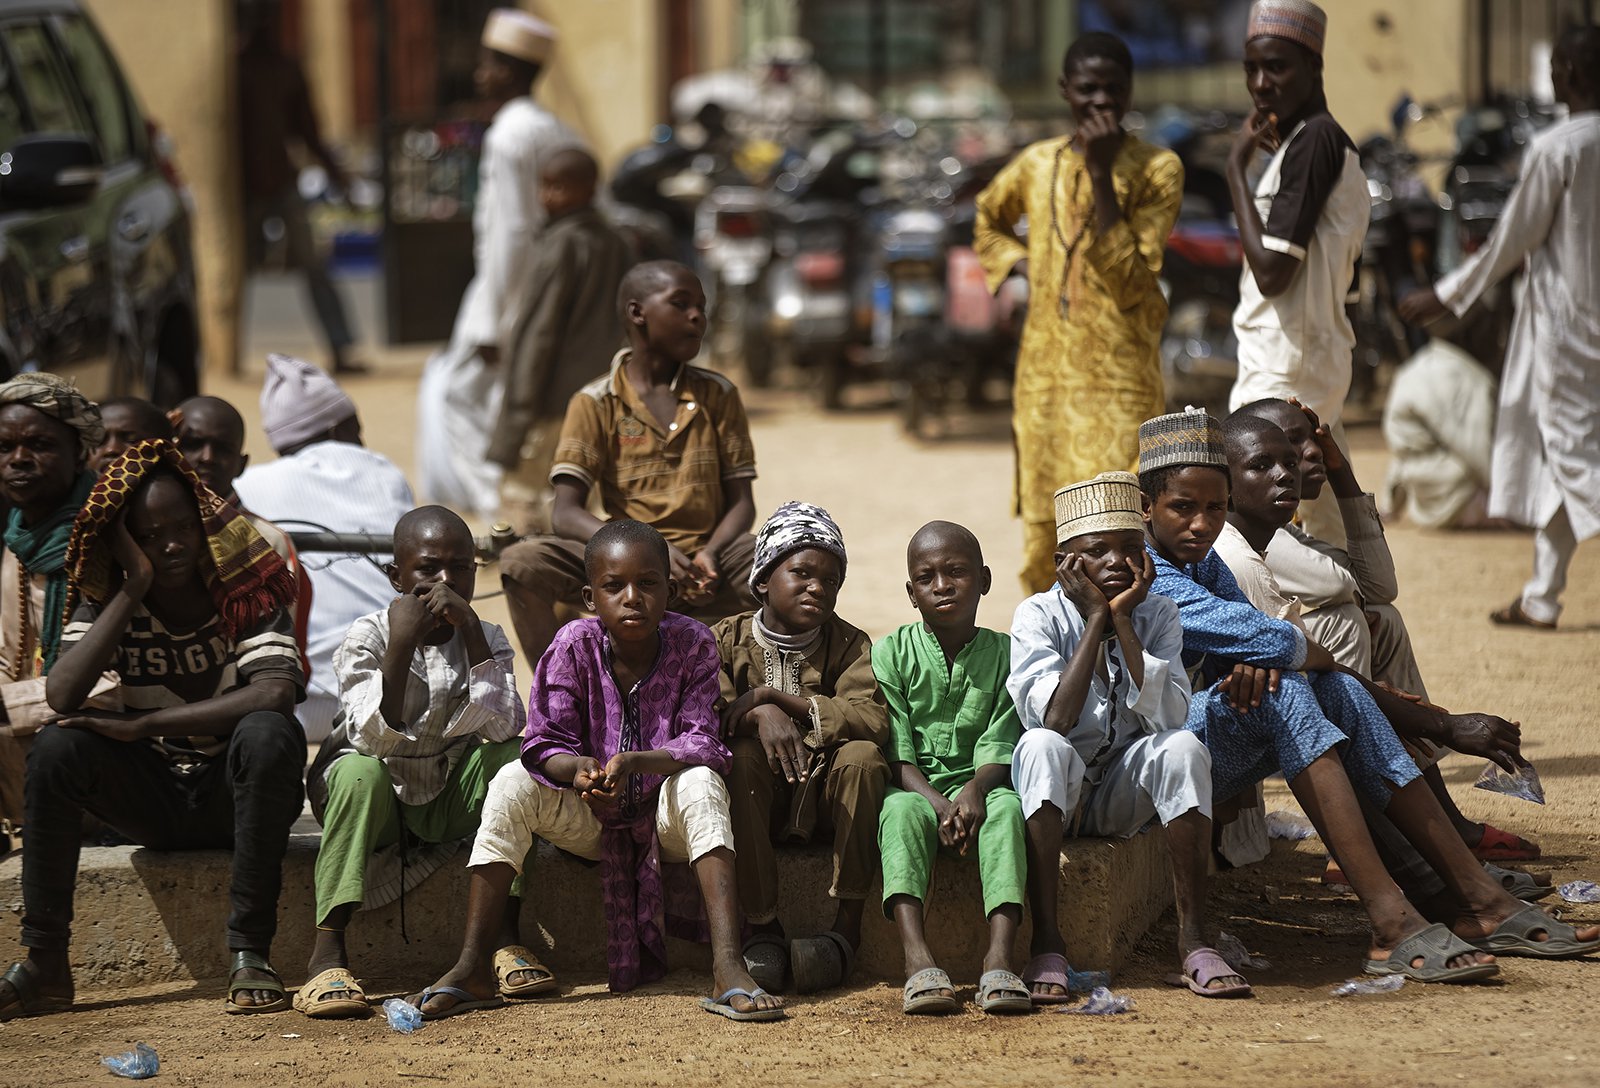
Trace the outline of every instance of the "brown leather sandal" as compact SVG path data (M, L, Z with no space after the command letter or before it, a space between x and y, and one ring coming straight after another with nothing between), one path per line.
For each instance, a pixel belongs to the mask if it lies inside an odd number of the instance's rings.
M1557 625L1553 622L1538 620L1528 615L1524 610L1519 599L1499 610L1491 613L1489 617L1492 623L1503 626L1521 626L1541 630L1554 630Z

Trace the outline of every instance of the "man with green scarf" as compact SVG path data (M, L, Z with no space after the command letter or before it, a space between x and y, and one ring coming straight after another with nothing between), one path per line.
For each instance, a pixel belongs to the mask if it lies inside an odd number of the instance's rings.
M104 436L99 410L67 380L49 373L26 373L0 384L0 490L9 504L0 563L0 850L22 820L25 756L33 735L51 712L45 702L45 677L58 652L66 598L65 558L73 521L96 479L86 467L89 456ZM97 693L110 685L102 681Z

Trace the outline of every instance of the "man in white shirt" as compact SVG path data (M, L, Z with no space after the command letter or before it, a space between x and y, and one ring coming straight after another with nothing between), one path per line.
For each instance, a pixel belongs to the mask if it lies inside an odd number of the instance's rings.
M1486 245L1432 289L1420 289L1401 299L1400 314L1408 321L1427 321L1452 313L1460 317L1490 287L1526 264L1526 282L1511 335L1500 391L1488 513L1536 528L1534 572L1517 599L1489 616L1497 624L1549 629L1556 627L1570 563L1580 541L1600 535L1600 218L1600 30L1591 25L1568 30L1559 40L1550 62L1556 97L1570 108L1569 119L1536 137L1524 154L1521 177Z
M1264 397L1296 397L1314 410L1346 449L1340 418L1352 376L1354 332L1346 311L1370 214L1370 197L1354 143L1328 111L1322 77L1326 13L1308 0L1260 0L1251 8L1244 66L1254 108L1230 153L1226 172L1244 255L1240 302L1232 318L1238 342L1238 376L1230 398L1230 410ZM1343 533L1338 510L1327 501L1308 504L1302 515L1317 536L1342 545ZM1253 190L1246 176L1263 147L1273 156Z
M361 426L353 400L320 369L294 357L268 355L268 370L261 397L262 425L279 459L250 467L235 481L236 494L247 509L289 531L308 530L389 535L400 517L415 505L411 489L403 474L386 457L361 445ZM381 567L389 556L304 553L300 557L316 588L306 638L306 654L311 666L306 698L296 712L312 743L328 737L337 707L338 685L333 673L333 654L356 619L386 606L395 593Z
M498 362L515 355L515 345L508 342L536 291L527 281L537 242L548 218L539 200L539 169L556 150L582 145L576 136L530 96L556 42L556 30L544 21L512 8L494 9L485 23L474 81L479 97L498 107L482 141L479 184L473 216L475 273L463 296L449 346L428 360L418 392L417 452L420 487L431 500L488 516L497 511L502 468L486 456L504 388L504 373Z

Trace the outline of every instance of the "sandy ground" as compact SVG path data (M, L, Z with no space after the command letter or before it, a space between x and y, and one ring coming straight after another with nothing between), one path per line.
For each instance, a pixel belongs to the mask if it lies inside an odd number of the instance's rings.
M1600 1043L1586 1027L1600 963L1507 960L1502 983L1465 988L1409 984L1396 995L1335 998L1329 988L1358 971L1367 933L1355 901L1320 886L1321 851L1313 841L1278 847L1264 865L1222 876L1215 884L1211 920L1269 958L1273 967L1249 972L1258 994L1247 1002L1207 1002L1160 983L1170 966L1169 922L1159 924L1113 983L1138 1006L1128 1015L1089 1018L1056 1013L1001 1021L968 1011L940 1022L901 1017L898 986L868 983L822 999L794 999L786 1024L738 1025L704 1015L694 1005L710 979L687 971L624 998L609 997L600 978L571 978L564 997L432 1024L410 1038L390 1032L380 1015L367 1022L313 1022L296 1015L224 1017L220 981L137 993L85 994L73 1013L0 1026L0 1086L106 1082L97 1059L144 1040L161 1054L163 1080L192 1085L310 1083L338 1086L445 1082L475 1085L560 1075L625 1084L987 1084L1087 1078L1091 1084L1281 1083L1291 1077L1310 1084L1596 1083ZM1490 709L1520 719L1550 800L1543 808L1469 789L1481 764L1455 757L1444 766L1464 811L1542 841L1545 857L1533 866L1562 880L1597 877L1595 820L1600 743L1593 716L1600 689L1600 547L1579 552L1562 633L1520 633L1493 628L1484 614L1511 598L1526 575L1532 539L1522 535L1435 535L1396 525L1390 532L1414 640L1435 700L1449 707ZM920 446L902 439L891 416L870 406L827 417L799 397L780 393L753 398L752 418L763 474L755 489L762 512L793 496L820 502L843 523L852 554L839 611L876 636L914 618L903 592L903 543L921 523L936 516L965 522L981 535L996 575L983 620L1004 628L1017 601L1018 529L1008 518L1010 454L1004 413L960 421L949 440ZM387 355L377 375L350 385L364 411L369 441L409 470L417 352ZM1380 480L1385 457L1375 428L1354 430L1356 466L1370 488ZM258 377L211 386L253 414ZM977 964L947 964L970 999ZM424 980L369 979L370 993L387 994ZM1573 919L1600 921L1600 906L1568 908ZM1269 797L1268 809L1290 804L1281 782ZM484 615L501 617L499 601L485 601Z

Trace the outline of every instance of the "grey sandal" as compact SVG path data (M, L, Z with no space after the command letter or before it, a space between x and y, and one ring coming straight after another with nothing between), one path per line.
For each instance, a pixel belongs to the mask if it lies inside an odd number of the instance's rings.
M1019 975L1007 970L994 970L985 973L980 977L977 994L977 1005L986 1014L1020 1014L1033 1012L1033 1000L1028 986Z
M1477 964L1453 968L1448 966L1449 960L1462 954L1483 951L1457 936L1445 925L1436 923L1397 943L1387 960L1366 960L1364 966L1365 973L1376 976L1401 975L1414 981L1448 983L1476 981L1493 977L1499 973L1499 964ZM1423 959L1422 967L1413 966L1411 961L1417 958Z
M741 951L746 969L759 988L771 993L782 993L789 967L790 953L789 942L783 937L769 933L756 933L745 942Z
M1507 892L1517 898L1526 902L1535 902L1554 894L1557 889L1552 883L1540 883L1529 873L1518 870L1506 869L1485 861L1484 867L1491 877L1501 883Z
M1600 950L1600 939L1586 942L1577 941L1575 927L1552 917L1539 908L1529 905L1500 923L1487 938L1466 942L1475 948L1496 954L1542 958L1564 958L1581 956ZM1547 939L1540 941L1534 936L1540 933L1547 934Z
M961 1005L954 995L954 986L948 974L940 968L934 967L917 971L905 982L902 1010L906 1015L940 1015L958 1012ZM940 993L942 989L950 993Z

